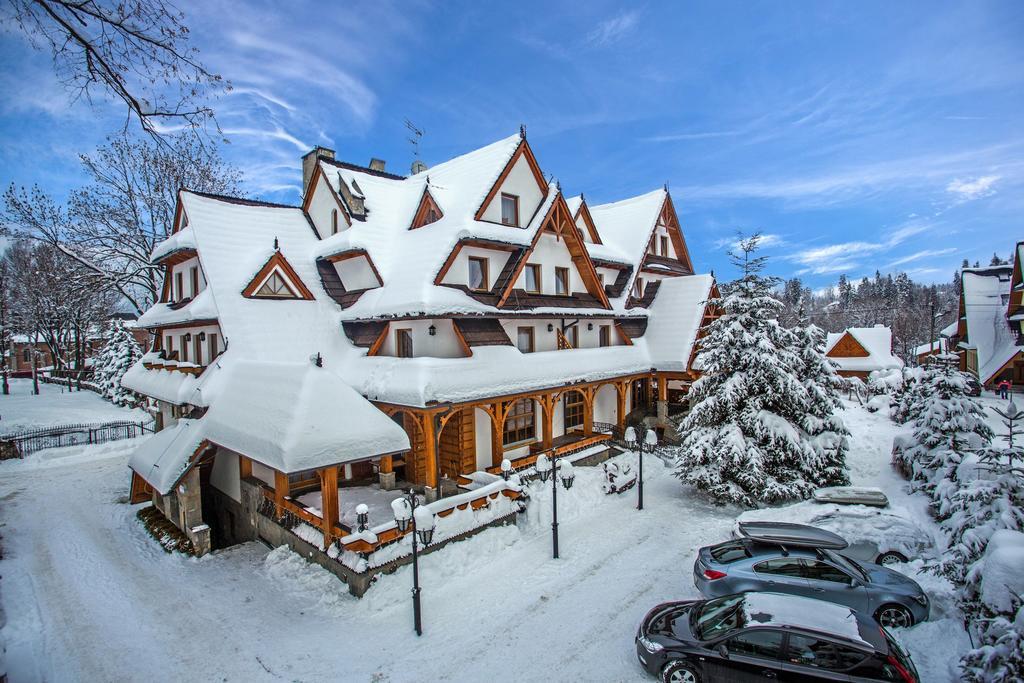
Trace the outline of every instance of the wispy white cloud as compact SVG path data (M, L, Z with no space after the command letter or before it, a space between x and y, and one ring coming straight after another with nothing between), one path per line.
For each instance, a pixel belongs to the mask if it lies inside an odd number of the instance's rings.
M635 29L639 19L639 11L625 11L599 23L587 36L587 42L596 45L606 45L617 41Z
M740 130L728 130L724 131L688 132L650 136L641 138L641 141L648 142L667 142L708 139L739 136L744 132Z
M760 235L759 247L763 248L768 247L781 246L785 244L785 240L780 235L772 233L764 233ZM720 250L727 247L732 250L739 248L739 240L735 237L729 237L727 238L721 238L714 241L713 245L716 250Z
M934 249L922 250L895 260L888 263L885 267L890 268L927 258L945 255L955 252L957 248L945 248L943 249Z
M930 227L926 222L912 221L890 232L885 239L878 241L854 241L800 250L786 258L805 267L798 270L798 274L827 274L839 272L850 272L860 267L859 258L882 254L896 247L915 235L922 233Z
M973 200L978 198L995 194L996 190L994 188L995 183L1002 178L998 175L988 175L969 180L954 179L947 185L946 190L950 193L965 201Z

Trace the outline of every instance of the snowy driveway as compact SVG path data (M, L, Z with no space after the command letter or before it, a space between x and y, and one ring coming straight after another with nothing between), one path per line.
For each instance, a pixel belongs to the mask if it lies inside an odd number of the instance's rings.
M0 497L4 558L0 565L0 596L8 624L4 629L11 680L166 680L169 674L203 680L344 680L348 681L507 680L647 680L634 660L633 635L640 616L656 602L697 596L690 573L696 548L727 537L737 510L710 506L685 495L669 471L649 461L644 512L635 511L635 490L611 498L598 491L599 469L580 468L573 491L559 493L561 560L550 559L549 487L536 497L517 527L494 529L422 559L425 636L413 635L410 600L411 569L382 578L361 601L350 597L337 580L291 553L251 543L196 560L163 553L134 520L135 509L125 504L128 480L125 462L131 442L117 442L34 470L26 463L0 466ZM892 488L887 469L892 426L857 409L849 423L861 445L851 462L855 483Z

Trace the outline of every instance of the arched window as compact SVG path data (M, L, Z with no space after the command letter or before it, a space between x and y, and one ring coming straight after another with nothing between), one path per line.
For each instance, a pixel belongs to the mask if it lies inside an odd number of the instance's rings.
M503 434L503 445L507 446L528 441L535 438L535 426L534 403L533 399L520 399L513 404L505 420Z

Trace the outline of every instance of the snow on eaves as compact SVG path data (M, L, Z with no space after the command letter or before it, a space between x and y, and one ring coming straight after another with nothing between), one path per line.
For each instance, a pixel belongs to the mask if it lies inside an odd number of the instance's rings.
M634 270L621 296L613 302L613 307L620 310L628 298L641 263L668 193L662 188L645 194L606 204L589 206L590 214L604 245L586 245L592 257L624 261L634 266Z
M180 419L176 424L161 431L146 440L134 451L129 460L129 467L133 470L162 495L166 495L171 491L188 469L191 458L204 440L203 430L197 420Z
M711 275L705 274L662 279L656 298L649 309L650 321L643 339L649 350L651 366L664 371L685 371L689 369L689 362L714 280Z
M137 327L150 328L194 322L217 320L218 312L211 290L208 288L203 290L190 301L176 310L168 303L156 303L143 313L136 322Z
M152 262L156 262L177 251L192 250L196 250L196 245L193 233L190 226L186 226L173 233L164 240L155 246L150 256Z
M201 376L197 376L172 370L160 369L147 369L144 365L144 360L140 360L126 371L121 380L122 386L138 393L176 405L190 404L196 406L204 406L208 405L200 389L202 378L211 372L209 368Z
M1017 345L1017 338L1006 316L1006 306L1002 300L1002 295L1010 293L1010 278L1012 270L1009 265L972 271L965 269L962 275L963 294L969 347L977 350L978 375L982 383L986 383L1008 362L1018 353L1023 352L1024 348Z
M829 356L837 365L840 371L869 372L886 369L896 369L904 367L903 361L892 354L892 334L891 329L883 325L876 325L868 328L849 328L840 333L828 333L826 344L826 355L848 333L870 354L865 357L849 357Z

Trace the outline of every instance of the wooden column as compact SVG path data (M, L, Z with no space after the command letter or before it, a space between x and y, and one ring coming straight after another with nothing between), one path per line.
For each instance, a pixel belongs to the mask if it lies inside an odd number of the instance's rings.
M544 394L537 399L540 404L542 409L542 445L544 449L551 449L553 440L553 416L556 399L555 395L551 394Z
M287 475L281 472L275 470L275 478L274 495L276 516L280 519L283 512L283 499L290 494L290 486Z
M593 405L596 391L594 387L588 387L581 390L584 404L583 427L583 432L584 436L591 436L593 433Z
M424 441L424 451L423 449L424 460L423 464L424 470L424 485L436 489L438 485L437 476L438 459L436 433L434 415L430 413L422 415L422 422Z
M667 401L667 394L668 382L664 376L659 375L657 378L658 387L657 388L657 393L658 401Z
M619 429L625 429L626 411L626 402L629 382L618 382L615 384L617 405L616 423Z
M391 473L393 470L393 456L389 455L385 456L382 456L379 461L379 471L382 473Z
M507 410L504 402L500 401L488 407L488 411L492 418L491 423L492 432L491 437L491 456L492 466L499 466L504 458L503 435L503 427Z
M242 480L252 477L252 461L245 456L241 455L239 457L239 475Z
M338 469L335 465L319 471L321 486L321 505L323 541L323 549L326 550L330 545L333 539L335 526L338 522L339 516L338 481Z

